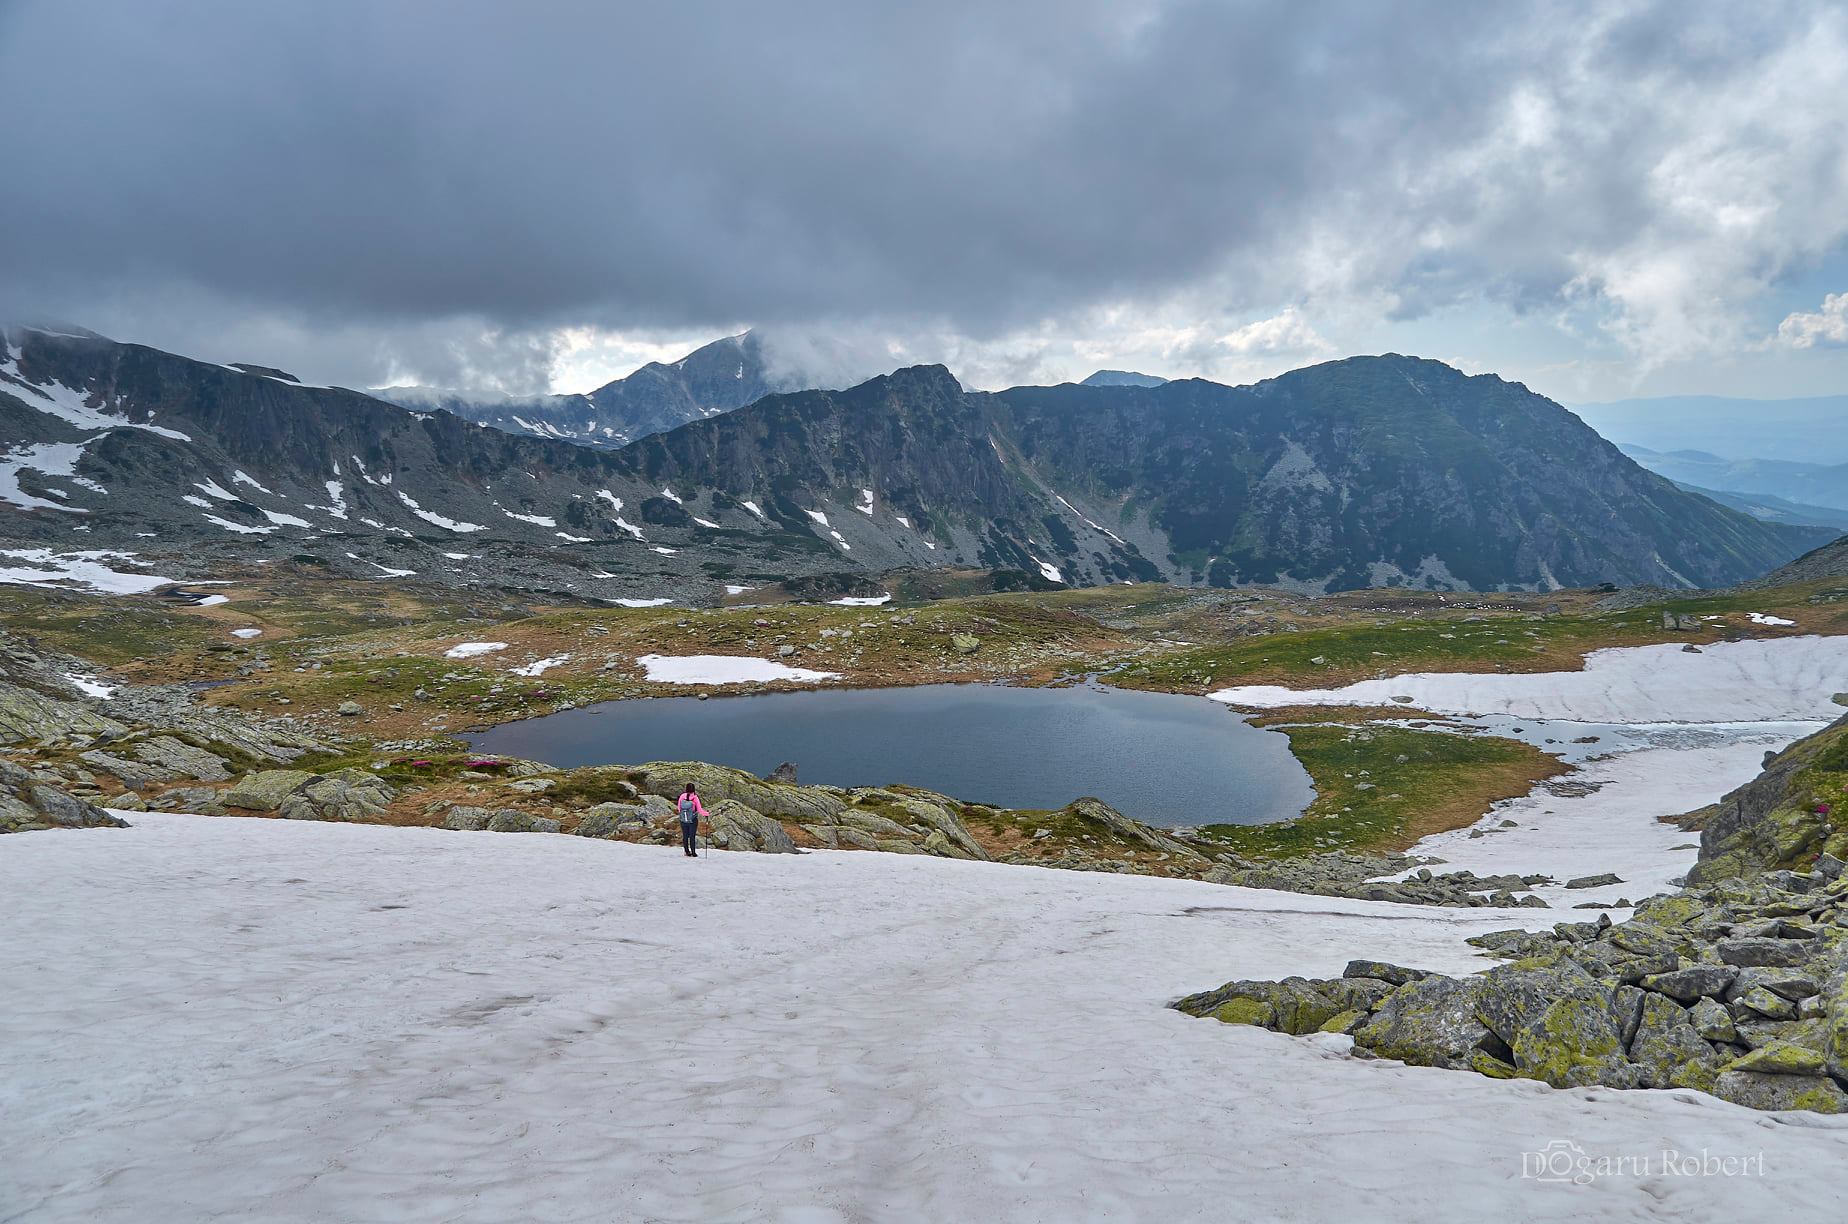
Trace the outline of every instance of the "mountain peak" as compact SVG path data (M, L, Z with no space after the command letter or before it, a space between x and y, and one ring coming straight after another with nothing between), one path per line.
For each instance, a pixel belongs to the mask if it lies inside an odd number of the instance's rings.
M1161 386L1170 380L1165 378L1138 372L1112 369L1100 369L1084 379L1079 385L1094 387L1118 387L1122 386L1145 387Z

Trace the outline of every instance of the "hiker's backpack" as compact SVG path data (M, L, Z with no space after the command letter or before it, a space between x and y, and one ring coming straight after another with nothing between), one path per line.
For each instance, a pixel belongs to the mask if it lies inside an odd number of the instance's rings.
M684 824L697 823L697 801L689 796L683 794L678 801L679 820Z

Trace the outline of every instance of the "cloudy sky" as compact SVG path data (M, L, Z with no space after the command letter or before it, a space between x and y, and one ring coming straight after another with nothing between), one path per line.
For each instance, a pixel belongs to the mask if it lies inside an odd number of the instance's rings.
M1312 4L1174 0L932 0L928 3L223 2L0 0L0 316L64 320L206 358L277 363L310 380L359 386L411 381L497 390L582 389L746 325L761 328L784 361L835 381L910 362L941 360L976 387L1079 377L1102 365L1242 381L1351 352L1407 351L1518 379L1566 401L1694 392L1776 397L1848 391L1848 14L1840 3L1562 2L1521 5L1322 0Z

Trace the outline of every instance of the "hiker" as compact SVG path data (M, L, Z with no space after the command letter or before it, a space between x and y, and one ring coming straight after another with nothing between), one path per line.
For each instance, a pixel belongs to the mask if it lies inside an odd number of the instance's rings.
M688 857L697 857L697 839L699 819L707 814L697 794L693 783L689 780L677 801L683 849Z

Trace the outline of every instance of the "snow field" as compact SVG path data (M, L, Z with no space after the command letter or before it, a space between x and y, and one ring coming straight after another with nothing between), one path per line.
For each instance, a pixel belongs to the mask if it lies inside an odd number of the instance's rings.
M1756 1217L1773 1195L1779 1220L1837 1219L1848 1119L1761 1115L1696 1093L1574 1090L1347 1058L1325 1043L1183 1017L1164 1004L1234 977L1328 976L1357 954L1457 972L1478 966L1465 935L1557 914L1390 906L1171 881L868 853L683 857L671 849L548 836L134 814L135 829L67 831L10 837L0 860L0 918L34 937L1 943L0 1194L10 1220L506 1221L713 1220L1480 1220L1725 1221ZM1579 1186L1523 1179L1523 1155L1563 1138L1594 1155L1763 1154L1765 1177L1623 1176Z
M1674 644L1600 650L1587 655L1583 671L1521 674L1421 673L1360 682L1336 689L1291 689L1279 686L1244 686L1222 689L1208 696L1244 708L1270 708L1300 704L1391 705L1396 697L1411 696L1410 707L1441 714L1501 714L1602 723L1725 722L1832 719L1841 715L1830 696L1848 686L1848 636L1810 636L1714 644L1693 655Z

